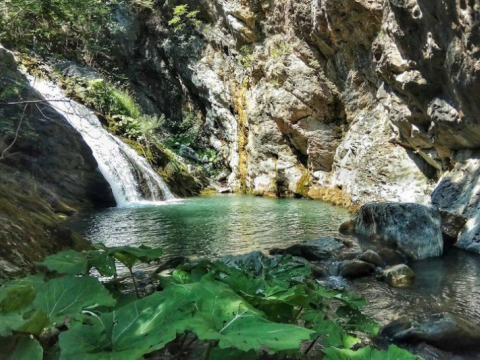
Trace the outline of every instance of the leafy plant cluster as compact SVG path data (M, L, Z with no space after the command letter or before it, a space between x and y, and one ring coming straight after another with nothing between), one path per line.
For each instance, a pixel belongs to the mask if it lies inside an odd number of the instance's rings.
M270 56L277 59L289 55L293 52L293 50L292 46L288 43L284 41L283 41L279 43L270 51Z
M168 347L170 354L179 358L196 342L202 348L206 359L255 359L266 353L301 359L300 346L307 343L306 354L317 340L324 346L325 359L416 359L411 354L393 345L385 352L368 347L355 351L350 349L360 341L357 335L360 331L374 335L379 327L359 311L366 301L339 291L328 291L311 280L311 270L308 265L291 257L271 258L261 256L218 262L204 260L180 266L169 276L157 276L160 290L141 298L118 292L110 292L111 282L103 284L92 273L92 268L101 275L116 279L118 261L127 267L135 282L133 268L136 263L157 260L161 255L161 249L125 247L107 247L99 244L99 249L81 253L68 251L48 257L39 266L45 273L9 282L0 287L0 341L12 359L41 359L45 357L64 359L138 359Z
M110 128L114 133L119 134L129 139L146 143L153 140L154 134L163 125L165 121L164 117L149 116L144 114L129 92L102 79L98 79L90 80L78 78L71 78L69 79L63 79L63 83L66 88L74 93L87 106L99 112L109 120Z
M202 123L201 115L193 110L184 111L182 121L173 121L165 120L164 127L169 131L169 136L160 139L165 143L165 145L172 149L177 149L179 145L184 145L198 150L202 149L201 143Z
M240 49L240 53L239 60L242 66L246 69L250 68L255 58L252 47L251 45L243 45Z
M174 7L173 12L173 17L169 20L168 25L172 27L175 33L180 32L184 30L198 27L202 23L197 17L199 13L199 10L190 11L188 5L184 4L180 5Z
M0 36L4 44L19 49L26 47L38 51L64 53L66 49L82 52L93 51L101 45L101 38L104 33L114 26L114 21L112 17L111 8L117 1L94 0L3 0L0 4Z

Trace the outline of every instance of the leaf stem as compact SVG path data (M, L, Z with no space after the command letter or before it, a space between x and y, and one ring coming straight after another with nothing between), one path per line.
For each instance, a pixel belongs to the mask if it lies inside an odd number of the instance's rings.
M209 360L211 353L212 350L214 346L214 341L209 341L209 343L205 357L205 360Z
M137 298L139 298L140 300L140 296L136 280L131 267L128 267L128 269L130 273L134 286Z
M189 342L188 345L187 344L184 350L190 349L189 348L197 339L196 335L192 340L192 341Z
M321 336L317 336L315 340L313 341L312 342L306 350L305 349L304 355L308 355L308 354L319 339L320 337Z

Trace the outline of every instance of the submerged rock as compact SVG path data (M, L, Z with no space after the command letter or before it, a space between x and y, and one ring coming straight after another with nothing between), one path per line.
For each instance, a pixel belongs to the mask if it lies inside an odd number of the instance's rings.
M414 280L415 276L414 272L406 265L402 264L401 265L397 265L384 269L380 274L381 278L385 280L390 286L395 287L407 287L411 286Z
M349 278L357 278L366 276L370 275L375 272L375 265L359 260L349 260L351 261L346 261L341 264L340 272L341 276Z
M464 351L480 349L480 327L461 317L450 313L440 313L438 314L431 314L412 317L405 316L398 319L389 324L381 331L381 335L386 337L397 343L418 343L425 342L440 349L450 351Z
M356 232L362 235L371 237L398 246L406 255L415 260L420 260L432 257L437 257L443 255L443 242L441 224L441 219L439 211L433 208L413 203L388 203L386 204L370 204L362 206L359 213L356 224Z
M346 248L345 244L339 239L332 237L323 237L317 240L313 240L291 246L285 249L273 249L268 252L272 255L276 255L289 254L293 256L299 256L311 261L327 260L331 258L342 250Z
M340 229L339 227L339 232L344 235L351 235L355 233L356 220L355 219L351 219L341 224Z

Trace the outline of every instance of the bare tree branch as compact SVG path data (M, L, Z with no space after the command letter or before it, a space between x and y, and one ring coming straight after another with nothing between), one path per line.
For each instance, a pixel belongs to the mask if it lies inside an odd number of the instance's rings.
M25 104L22 115L21 117L15 133L15 136L11 144L5 148L2 152L0 156L0 161L6 159L4 158L8 157L7 153L15 144L18 138L19 132L23 122L26 112L28 105L29 104Z
M2 105L17 105L30 104L43 103L48 102L46 103L53 102L69 102L69 100L57 99L59 100L34 100L26 101L12 102L0 103L0 107Z

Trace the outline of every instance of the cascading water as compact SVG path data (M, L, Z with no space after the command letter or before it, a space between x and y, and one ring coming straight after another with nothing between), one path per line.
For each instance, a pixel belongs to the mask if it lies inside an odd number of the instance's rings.
M31 86L37 90L47 100L52 101L52 106L67 119L70 124L79 132L92 151L100 170L110 185L118 207L126 207L174 199L174 196L164 181L151 167L145 159L140 156L131 148L105 130L96 115L86 107L66 97L61 89L54 84L46 81L27 76Z

